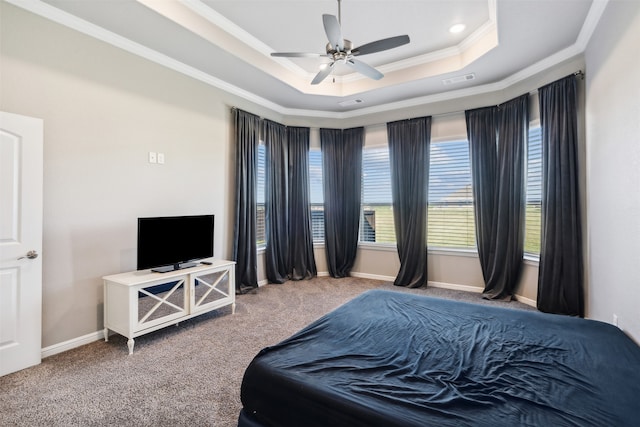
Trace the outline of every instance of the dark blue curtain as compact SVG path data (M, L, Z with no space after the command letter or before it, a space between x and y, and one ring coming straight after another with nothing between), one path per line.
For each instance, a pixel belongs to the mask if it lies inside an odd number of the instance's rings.
M289 251L289 277L293 280L309 279L317 275L317 270L314 256L310 202L309 159L309 143L310 129L301 127L287 127L289 154Z
M324 220L325 228L325 248L329 273L334 278L348 277L356 259L358 241L361 195L362 149L364 141L364 127L344 130L334 129L320 129L320 134L323 163Z
M528 95L523 95L496 107L491 107L465 112L472 165L472 173L476 215L476 227L479 257L485 282L484 297L491 299L511 299L521 274L524 238L524 171L525 149L527 140L529 117L528 111L529 99Z
M283 283L288 280L289 267L290 263L289 256L289 214L288 199L289 195L288 178L288 168L289 164L288 151L287 131L285 126L268 120L263 120L263 137L266 149L265 175L265 232L266 238L265 259L266 275L269 283Z
M476 237L478 255L485 283L487 283L492 265L491 261L494 257L492 248L495 244L495 222L497 217L494 213L496 202L498 166L497 146L498 108L496 106L465 111L466 122L471 164L472 180L472 189L474 198Z
M258 287L257 276L256 223L256 189L257 149L259 141L260 118L249 113L233 108L232 113L234 125L235 153L235 199L233 245L232 254L233 259L236 263L235 275L236 279L236 291L240 293L252 290Z
M583 257L578 177L577 97L577 85L576 76L572 75L538 89L542 135L542 166L543 172L541 245L538 282L537 307L542 311L561 314L584 316L583 265Z
M290 279L295 280L308 279L317 275L313 249L309 195L308 159L309 147L309 128L288 127L268 120L263 120L263 135L266 147L265 218L266 244L265 255L266 274L269 283L283 283Z
M387 123L387 129L390 159L393 208L398 253L400 260L400 269L393 285L414 288L424 286L427 282L427 242L426 238L427 218L427 204L430 146L431 116Z

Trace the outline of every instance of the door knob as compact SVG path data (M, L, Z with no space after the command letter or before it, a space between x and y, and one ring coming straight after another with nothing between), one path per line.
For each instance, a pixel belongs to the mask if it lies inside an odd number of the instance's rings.
M22 256L18 258L18 260L26 258L30 259L34 259L38 257L38 253L34 250L31 250L27 252L25 256Z

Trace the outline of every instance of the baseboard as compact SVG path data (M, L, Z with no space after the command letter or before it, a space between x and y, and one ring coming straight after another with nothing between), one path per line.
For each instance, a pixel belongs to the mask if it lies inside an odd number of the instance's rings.
M462 291L476 293L481 293L483 290L483 288L475 286L469 285L465 285L448 283L444 282L428 281L427 286L431 286L431 287Z
M395 277L389 276L385 276L372 274L357 272L350 272L351 276L354 277L363 278L368 279L385 281L389 281L393 282L395 279Z
M47 347L42 349L41 356L43 359L68 350L97 341L104 339L104 331L100 330L89 334ZM483 289L479 287L468 285L464 285L441 282L429 281L427 285L432 287L463 291L477 293L481 293ZM361 278L393 282L395 277L356 272L352 272L350 276ZM519 295L515 295L516 300L532 307L537 307L536 301ZM325 277L329 276L329 272L318 272L317 277ZM257 284L261 286L268 284L268 280L264 279Z
M104 339L104 330L100 330L92 333L50 346L46 347L41 350L41 356L43 359L47 357L67 351L72 349L78 347L97 341Z
M266 285L270 283L269 282L268 279L264 279L260 281L258 281L258 287L261 287ZM329 273L327 272L317 272L317 277L325 277L329 276Z
M515 295L515 297L516 301L517 301L535 308L537 308L537 304L536 300L535 300L525 297L519 295Z
M433 287L464 291L468 292L481 293L483 290L483 288L467 285L462 285L447 283L439 282L435 282L429 281L427 286L433 286ZM536 301L526 297L521 296L516 294L513 298L517 301L532 307L537 307Z

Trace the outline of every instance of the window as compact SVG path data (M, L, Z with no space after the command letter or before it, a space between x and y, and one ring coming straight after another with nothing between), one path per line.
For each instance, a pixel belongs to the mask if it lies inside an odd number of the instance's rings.
M311 213L313 242L324 243L324 210L322 176L322 156L319 148L311 148L309 152L309 170ZM258 250L266 247L265 214L266 150L266 147L263 141L260 141L257 153L257 161L256 184L257 187L256 202L257 219L256 224L256 241Z
M468 141L464 140L431 142L430 156L427 231L428 247L433 248L462 249L476 249L474 209Z
M360 242L392 244L396 242L392 204L390 167L388 146L376 146L363 148L362 167L362 209L360 225Z
M322 165L322 153L320 148L310 148L309 153L309 169L310 195L312 230L312 236L314 243L324 243L324 207Z
M540 126L536 126L529 129L527 149L526 195L525 226L525 232L524 253L529 256L538 257L540 252L541 217L542 170L542 149L541 130Z
M265 186L266 172L265 168L266 164L266 147L263 141L259 142L257 154L257 161L256 184L257 188L256 201L257 218L256 223L256 244L259 249L266 247L265 218Z

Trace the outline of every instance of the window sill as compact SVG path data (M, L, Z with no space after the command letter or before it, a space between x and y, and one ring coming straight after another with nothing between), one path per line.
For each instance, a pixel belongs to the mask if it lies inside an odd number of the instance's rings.
M358 249L362 249L369 250L378 251L397 252L397 245L394 243L385 244L383 243L374 243L358 242Z
M428 254L435 255L469 257L478 257L477 250L465 249L456 249L434 248L432 249L428 249ZM377 251L397 252L397 248L396 244L367 243L359 242L358 245L358 249ZM523 260L524 264L539 267L539 256L529 255L524 255ZM314 249L320 249L325 247L324 242L314 242L313 245ZM266 247L257 247L257 254L259 255L265 253Z
M473 257L477 258L478 256L477 250L473 249L464 249L442 248L434 248L432 249L428 249L428 253L434 255L454 256L469 257Z
M460 256L469 257L477 257L477 251L469 249L455 249L439 248L429 249L428 247L428 254L435 255ZM378 251L397 252L397 245L394 243L385 244L381 243L369 243L361 242L357 245L359 249Z
M530 255L526 255L526 253L523 258L525 264L535 266L539 266L539 256Z

